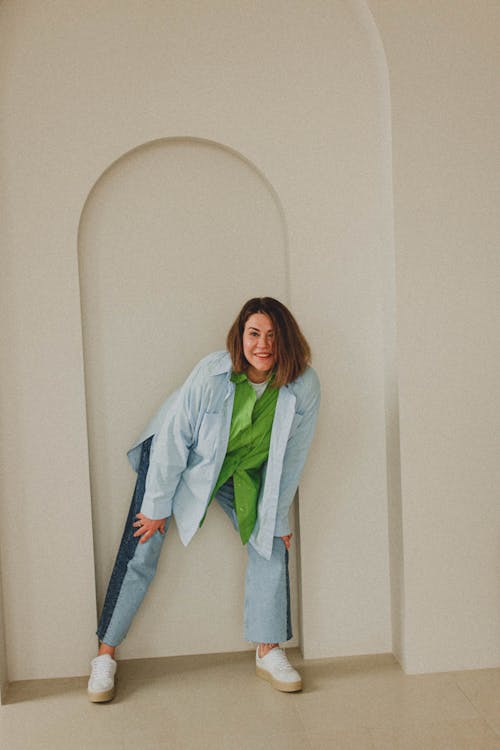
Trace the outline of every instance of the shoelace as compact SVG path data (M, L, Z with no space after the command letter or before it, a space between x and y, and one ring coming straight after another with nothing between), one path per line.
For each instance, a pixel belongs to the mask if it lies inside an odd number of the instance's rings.
M276 649L268 653L272 654L272 660L278 669L283 670L293 670L293 668L290 664L286 656L285 652L281 649Z
M98 659L93 662L92 669L92 676L95 678L109 678L113 676L113 670L114 666L112 661L108 659Z

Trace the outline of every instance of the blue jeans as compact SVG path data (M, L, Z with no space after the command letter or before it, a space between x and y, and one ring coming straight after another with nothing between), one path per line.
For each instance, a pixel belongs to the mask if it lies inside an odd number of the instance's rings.
M149 461L151 438L143 443L136 484L125 527L108 588L97 631L98 639L111 646L117 646L122 642L154 576L165 537L158 530L146 543L140 544L138 537L133 536L136 529L132 525L141 507ZM282 539L275 536L271 558L267 560L256 552L251 545L247 544L248 558L245 590L244 635L246 640L258 643L279 643L292 639L288 561L288 552ZM234 504L233 484L231 479L219 490L216 499L233 523L234 528L238 531L238 524ZM165 526L166 533L171 520L169 516Z

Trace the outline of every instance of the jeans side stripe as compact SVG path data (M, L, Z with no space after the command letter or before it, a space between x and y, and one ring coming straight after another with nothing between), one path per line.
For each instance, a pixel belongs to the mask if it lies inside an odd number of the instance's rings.
M149 460L152 438L148 438L142 445L141 456L134 492L122 537L109 583L103 608L96 633L101 641L103 640L113 614L127 570L128 563L134 556L140 537L134 537L135 530L133 524L136 514L140 512L145 489L146 476L149 465Z

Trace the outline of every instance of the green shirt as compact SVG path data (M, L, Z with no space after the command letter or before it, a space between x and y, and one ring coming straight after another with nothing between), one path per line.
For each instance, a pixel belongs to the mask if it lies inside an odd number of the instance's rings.
M268 458L272 426L279 390L269 384L258 400L254 390L250 384L245 373L233 373L230 378L236 385L227 451L212 497L216 495L220 487L233 477L235 507L241 540L246 545L253 530L257 516L257 505L261 484L263 465Z

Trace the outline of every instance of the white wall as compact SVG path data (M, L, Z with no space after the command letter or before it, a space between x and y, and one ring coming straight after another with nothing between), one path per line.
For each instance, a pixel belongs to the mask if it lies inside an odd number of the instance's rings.
M387 274L391 274L391 204L383 73L364 9L359 3L244 2L151 2L146 6L120 2L70 4L57 0L49 4L4 2L0 7L4 120L1 164L4 183L4 210L0 236L5 252L2 301L7 330L2 345L6 359L2 459L9 469L2 480L3 516L21 520L1 538L9 679L84 674L95 647L95 590L77 246L80 217L91 188L110 165L132 149L157 139L194 137L216 142L250 160L273 187L283 209L292 306L310 339L323 384L324 398L318 435L300 492L304 652L309 656L391 650L389 594L384 418L384 323ZM234 302L216 312L229 321L234 313ZM120 438L123 447L134 437L125 430ZM98 580L104 575L98 553Z
M127 3L48 4L4 2L0 6L0 71L4 108L0 163L2 178L2 267L0 304L3 325L1 398L2 526L0 532L6 650L9 679L84 674L95 647L95 586L78 267L78 229L86 199L98 179L121 156L156 139L194 137L223 144L255 164L275 190L283 210L292 305L311 340L325 392L317 439L301 486L300 515L303 610L302 644L307 657L391 649L388 562L391 570L393 649L409 672L499 665L498 456L498 283L499 107L497 90L499 9L497 2L370 2L378 32L363 2L151 2L146 7ZM392 222L395 227L396 267L393 255ZM98 561L98 580L106 575Z
M500 103L498 77L500 66L500 5L496 2L451 1L407 3L370 0L387 54L391 86L394 174L394 202L397 282L397 312L401 445L402 511L401 522L403 545L394 567L405 573L398 627L403 637L398 653L407 671L421 672L500 665L500 605L499 504L500 464L498 457L500 414L498 333L500 329L500 217L498 209L500 194Z

